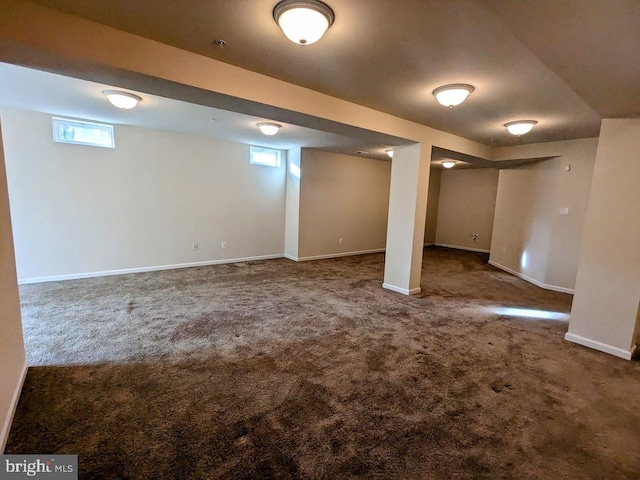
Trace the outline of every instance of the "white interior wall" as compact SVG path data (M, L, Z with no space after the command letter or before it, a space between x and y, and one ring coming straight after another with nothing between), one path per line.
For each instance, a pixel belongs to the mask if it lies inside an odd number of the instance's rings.
M4 450L14 412L20 393L27 367L25 357L15 263L8 193L5 170L5 164L2 146L0 141L0 454ZM0 139L3 133L0 129Z
M290 149L287 153L286 192L285 235L285 256L290 259L297 260L299 256L299 225L300 213L299 209L300 203L300 193L301 181L300 174L301 158L301 148Z
M549 204L555 204L556 189L553 172L548 163L526 165L514 169L500 170L491 249L490 262L495 265L523 275L528 279L533 279L543 284L546 276L552 225L552 214Z
M51 116L36 112L2 109L0 113L5 129L5 146L18 275L23 280L62 278L94 273L214 262L235 259L281 256L284 250L285 184L285 164L278 168L249 165L249 146L203 137L115 125L115 149L100 148L54 143L52 137Z
M539 157L559 155L556 159L526 165L500 171L491 248L490 263L520 276L540 286L561 291L572 292L574 288L582 237L598 141L594 138L499 148L495 152L496 159ZM560 208L568 208L568 215L561 214ZM570 171L564 170L569 165Z
M391 164L367 159L303 149L306 192L300 194L301 184L297 184L298 201L286 206L287 225L285 229L285 177L290 176L285 165L278 169L248 165L248 146L199 137L116 125L116 150L52 143L50 116L33 112L3 109L7 156L19 278L26 281L108 272L282 255L293 250L292 258L325 256L384 249ZM495 212L496 226L491 233L494 170L463 170L443 173L438 202L433 202L435 177L431 180L430 213L439 202L436 243L466 248L487 249L492 234L496 235L491 262L544 284L572 290L597 138L497 149L497 157L537 156L562 153L562 158L501 172ZM570 209L568 217L556 214L560 204ZM478 241L472 242L471 233L480 233ZM565 164L572 164L571 172L563 172ZM289 178L289 191L297 179ZM198 243L199 251L193 251L192 243ZM304 204L303 214L295 208ZM30 137L20 134L28 129Z
M302 148L299 225L299 257L304 260L317 257L381 251L385 248L391 167L391 162L374 160L358 157Z
M638 319L640 315L640 175L639 153L640 149L640 119L605 119L602 123L584 232L584 244L580 254L575 296L572 308L569 330L565 338L627 359L631 358L636 348Z
M435 241L436 245L488 252L491 245L491 239L496 201L498 178L498 171L494 169L471 169L449 170L443 171L441 175L439 204L438 208L436 237ZM477 234L478 238L474 240L472 234Z
M431 245L435 244L436 240L437 221L438 217L441 176L442 171L438 168L432 168L430 169L429 182L429 187L427 205L427 211L425 229L425 236L424 245Z
M430 165L433 148L432 144L419 143L411 145L395 148L392 162L385 263L383 288L407 295L418 294L421 290L421 271L423 258L430 173Z

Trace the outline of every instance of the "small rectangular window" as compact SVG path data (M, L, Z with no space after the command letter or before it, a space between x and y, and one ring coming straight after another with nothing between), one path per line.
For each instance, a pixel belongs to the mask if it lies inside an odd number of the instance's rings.
M260 165L274 167L280 167L281 163L281 151L277 150L259 147L250 147L250 164Z
M54 142L92 146L111 148L115 148L114 135L114 129L112 125L108 125L82 121L65 119L53 117L53 136Z

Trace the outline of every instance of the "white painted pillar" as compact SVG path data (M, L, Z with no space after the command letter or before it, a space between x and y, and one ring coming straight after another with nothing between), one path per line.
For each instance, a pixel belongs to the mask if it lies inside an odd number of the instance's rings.
M296 148L287 151L285 210L285 247L284 252L286 258L297 261L299 257L299 233L300 199L301 167L301 148Z
M2 139L2 133L0 128L0 453L4 451L12 420L27 370L23 337L12 232Z
M640 313L640 119L605 119L602 123L584 231L584 238L579 262L575 292L567 340L593 348L627 359L633 357Z
M431 145L415 144L408 146L394 148L394 156L392 164L384 279L383 288L408 295L421 292L420 281L423 251L431 154Z

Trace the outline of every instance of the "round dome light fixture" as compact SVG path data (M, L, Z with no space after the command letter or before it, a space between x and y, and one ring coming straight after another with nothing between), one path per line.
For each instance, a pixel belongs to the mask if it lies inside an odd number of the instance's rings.
M443 163L442 161L442 166L447 169L449 169L453 168L456 164L456 162L454 161L444 161Z
M282 126L278 124L269 122L261 122L257 124L257 126L264 135L268 136L272 136L278 133L279 129L283 127Z
M441 105L451 108L460 104L474 91L474 86L467 84L450 84L441 86L433 90L433 94Z
M521 121L516 121L505 123L504 125L511 134L518 136L520 136L530 132L532 129L538 122L534 120L519 120Z
M394 153L393 149L388 149L390 150L385 150L385 152L389 158L393 159L394 155Z
M105 90L102 92L107 98L114 106L123 110L128 110L134 108L142 99L140 96L127 92L115 90Z
M300 45L310 45L320 40L329 27L333 24L335 17L333 10L324 2L317 0L283 0L276 5L273 11L273 18L280 27L287 38L293 42Z

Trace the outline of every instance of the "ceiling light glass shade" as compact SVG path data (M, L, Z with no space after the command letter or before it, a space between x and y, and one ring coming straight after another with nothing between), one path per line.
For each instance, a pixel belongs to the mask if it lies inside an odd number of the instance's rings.
M329 27L333 24L335 17L331 8L323 2L316 0L284 0L276 5L273 12L273 16L275 20L281 28L287 38L300 45L309 45L318 41L324 34Z
M511 134L520 136L525 134L531 131L532 129L538 122L533 120L523 120L521 121L516 121L507 123L504 125Z
M442 162L442 166L447 169L450 169L455 166L456 162L454 161L444 161L446 162Z
M451 108L460 104L468 97L470 93L474 91L474 87L472 85L464 84L451 84L439 87L434 90L433 93L439 103L444 106Z
M143 99L137 95L126 92L114 90L104 90L102 93L107 97L111 104L120 109L128 110L133 108Z
M263 134L268 136L272 136L276 134L282 126L278 124L274 123L264 122L262 122L257 124L258 127Z
M394 157L394 153L393 149L388 149L390 150L386 150L385 152L389 158L393 158Z

